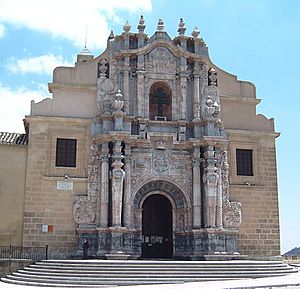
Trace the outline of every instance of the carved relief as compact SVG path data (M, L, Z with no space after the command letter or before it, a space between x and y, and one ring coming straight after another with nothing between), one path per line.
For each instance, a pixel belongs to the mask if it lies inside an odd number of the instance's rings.
M99 200L100 180L100 157L101 159L100 151L100 147L96 144L91 144L90 162L88 168L88 173L87 196L75 196L74 199L75 201L73 205L73 213L74 221L78 224L87 224L94 223L97 216L96 211L97 213L96 207Z
M232 202L228 200L226 200L223 204L223 226L226 227L233 228L237 228L240 226L242 218L241 217L241 203L239 202Z
M146 65L146 70L152 72L161 74L162 73L170 73L175 74L176 68L176 62L173 55L167 48L163 47L159 47L154 49L149 53L148 58Z
M94 223L96 217L93 204L88 197L89 196L75 196L75 200L76 200L73 206L73 215L74 221L78 224L89 224Z
M153 152L153 156L152 165L154 172L155 173L164 174L168 174L169 170L169 154L168 150L162 149L154 149Z
M221 156L221 170L222 188L223 198L225 199L229 199L229 167L227 155L227 151L225 150L224 150Z

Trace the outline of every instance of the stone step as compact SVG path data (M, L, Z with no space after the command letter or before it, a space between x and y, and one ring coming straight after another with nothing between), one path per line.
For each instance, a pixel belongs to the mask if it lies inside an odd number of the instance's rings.
M214 273L210 272L206 273L190 274L171 274L167 273L153 274L146 274L138 276L134 274L122 274L124 275L116 274L91 274L87 275L69 274L70 275L62 274L42 274L44 275L38 274L25 274L21 272L16 272L10 276L15 276L27 278L50 279L48 280L57 279L70 279L74 280L89 279L133 279L139 278L139 280L150 279L152 278L157 279L175 278L176 280L181 279L197 279L205 277L211 278L217 275L217 276L221 278L225 278L229 276L231 277L244 278L256 278L264 276L277 275L277 276L286 274L286 272L243 272L233 272L226 274L222 272L218 272Z
M131 285L154 284L163 284L220 280L226 280L267 277L284 276L290 273L297 272L297 269L277 261L249 261L244 260L240 261L211 261L207 262L195 261L123 261L89 260L44 260L36 263L3 278L0 280L3 282L25 285L60 287L86 287L114 285Z
M85 275L92 274L125 274L133 274L137 275L142 274L162 274L166 273L181 274L179 273L186 274L196 274L208 272L218 273L219 272L228 272L230 273L234 271L230 268L201 268L201 270L193 268L194 269L176 268L167 268L163 270L159 269L144 269L140 270L134 269L125 269L120 270L119 268L111 268L105 269L105 268L89 270L86 268L83 269L79 268L71 270L63 268L64 269L57 268L53 269L47 268L24 268L23 270L19 270L19 272L35 274L40 274L42 273L51 275L52 274L60 273L63 274L75 274L73 273ZM288 267L281 267L276 269L272 268L241 268L237 271L239 272L290 272L292 269Z
M76 267L80 267L84 268L85 267L90 268L94 267L99 268L103 267L108 268L114 268L116 267L121 268L125 267L126 268L136 268L140 267L147 268L177 268L179 267L190 268L237 268L252 267L256 268L259 267L263 268L276 267L283 267L286 265L280 262L272 263L236 263L238 262L232 263L227 263L229 262L211 264L209 263L201 263L197 262L193 263L178 263L176 264L160 262L158 263L141 263L138 261L135 263L110 263L98 262L100 263L94 262L77 262L79 263L73 262L47 262L38 262L31 267L41 268L45 267L49 268L50 265L52 268L59 267L66 267L71 268Z
M124 282L116 284L114 281L113 282L104 284L104 283L99 284L97 281L97 283L85 282L82 284L75 284L59 283L55 284L55 283L40 282L36 282L19 280L3 278L2 277L1 281L12 284L19 285L33 286L44 287L55 287L76 288L96 288L107 287L111 288L112 286L137 285L141 285L162 284L181 284L184 282L176 282L173 280L170 282L155 281L151 282L138 284L134 284L133 282ZM234 280L229 278L223 279L214 277L212 280L211 278L200 280L204 282L207 281L211 281Z
M248 265L269 265L267 266L274 265L280 265L284 264L280 261L266 261L244 260L220 261L175 261L169 260L165 261L161 260L105 260L94 259L82 260L74 260L70 259L66 260L57 260L44 260L36 262L36 264L61 264L61 265L65 264L82 265L82 264L95 265L99 266L101 264L106 266L111 265L125 266L132 265L136 266L143 265L169 265L174 266L183 265L187 266L202 265L214 266L219 265L226 265L230 266L241 265L241 266Z
M156 284L161 283L165 284L170 283L174 283L195 282L211 280L222 280L243 279L248 278L244 275L238 276L230 276L232 275L224 276L219 276L217 277L213 275L209 276L210 275L197 278L196 277L192 278L184 277L173 278L167 277L163 278L159 278L156 276L140 278L133 278L127 277L119 278L121 277L109 278L77 278L73 277L69 278L55 278L36 277L28 276L26 277L22 276L8 275L5 279L10 279L22 281L37 282L41 283L56 284L93 284L91 285L100 284L116 284L114 285L129 284L135 285L140 284L150 284L154 283ZM266 277L266 275L262 274L258 274L253 276L253 278L257 278ZM267 275L271 277L280 276L284 276L284 274L277 275Z

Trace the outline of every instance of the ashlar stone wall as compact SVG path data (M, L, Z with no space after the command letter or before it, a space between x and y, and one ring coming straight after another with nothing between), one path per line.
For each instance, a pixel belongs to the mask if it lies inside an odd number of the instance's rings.
M228 131L231 163L230 186L232 200L239 200L242 204L242 221L238 237L238 244L239 252L257 258L268 258L272 256L280 256L280 239L279 216L277 186L277 179L276 156L274 134L268 134L259 132L233 131ZM236 171L235 150L238 149L253 149L253 176L237 176Z
M28 149L26 189L24 212L24 246L42 246L49 245L49 257L69 256L73 254L77 243L76 226L73 219L73 206L74 194L86 194L87 172L87 158L89 153L90 141L90 120L82 119L56 118L47 118L47 122L43 117L27 117L26 121L30 124L30 131ZM72 138L77 139L77 159L75 168L59 167L55 167L56 143L56 138ZM51 254L55 251L55 255Z

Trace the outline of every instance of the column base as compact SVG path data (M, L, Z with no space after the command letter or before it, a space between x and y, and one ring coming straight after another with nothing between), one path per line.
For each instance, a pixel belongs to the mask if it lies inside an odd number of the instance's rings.
M243 255L240 255L237 251L237 231L223 229L211 228L206 228L208 229L193 230L194 244L194 250L190 257L191 257L191 260L214 260L218 261L221 260L244 259L247 257Z
M117 253L113 253L105 254L106 259L109 260L126 260L131 256L126 254L123 252L115 252Z

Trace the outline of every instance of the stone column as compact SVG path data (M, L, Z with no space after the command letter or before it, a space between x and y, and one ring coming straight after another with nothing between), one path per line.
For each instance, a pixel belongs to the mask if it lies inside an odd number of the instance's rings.
M222 228L223 226L223 218L222 207L223 199L222 201L223 196L222 191L222 184L221 165L221 151L218 147L218 149L216 149L217 168L218 182L217 187L216 206L216 227L218 228Z
M137 100L137 113L138 117L144 118L148 118L149 116L149 103L146 103L145 92L145 73L144 55L138 55L137 60L137 83L136 87L137 91L136 90ZM138 38L138 44L140 48L143 43L144 43L144 34L139 33Z
M112 227L121 227L122 202L123 196L123 185L125 174L124 170L122 168L123 164L122 162L123 156L121 152L121 142L120 140L116 140L114 144L113 153L112 160L113 158L112 168L113 166L112 175Z
M101 177L100 198L100 227L104 228L108 226L108 199L109 177L109 173L108 152L108 143L104 143L102 144L101 165Z
M148 106L145 104L145 98L144 79L145 71L141 69L137 71L137 113L138 117L144 118L149 116L146 116L146 109L148 112L149 108L149 103ZM140 65L142 65L141 63ZM148 113L149 115L149 112Z
M124 103L124 111L128 116L129 112L129 57L127 56L125 56L124 63L124 77L123 81L124 81L123 85L123 89Z
M203 179L203 181L205 185L206 207L206 227L209 228L215 228L216 226L216 206L217 190L218 178L217 169L215 165L216 162L214 154L214 149L212 145L208 145L205 153L206 165L204 172Z
M181 100L180 104L181 103L180 107L181 109L180 114L180 118L181 120L185 120L186 118L186 105L187 89L187 85L186 72L184 71L182 71L180 79L180 86ZM186 66L186 60L185 58L183 61L185 64L185 66L183 63L182 67Z
M199 119L200 117L200 89L199 84L200 76L199 67L199 63L197 62L195 62L194 73L194 81L193 106L193 115L194 119Z
M200 109L201 117L203 117L203 113L205 108L206 99L206 95L205 94L208 84L208 71L206 63L201 66L200 75L199 85L200 91Z
M130 201L131 195L131 155L130 157L131 150L131 146L128 144L126 144L125 149L125 154L126 152L125 159L125 178L124 191L123 218L123 225L126 227L130 228L131 226L131 205Z
M201 227L201 188L200 167L200 158L197 153L193 160L193 229L200 229Z
M185 120L186 118L186 112L187 108L186 107L187 87L187 80L186 76L187 68L187 60L185 57L181 57L180 60L180 84L181 104L180 106L181 110L180 115L180 119ZM181 48L185 50L187 49L187 41L185 36L184 35L186 30L185 25L185 24L182 18L181 17L179 24L178 30L177 30L179 34L180 44Z

